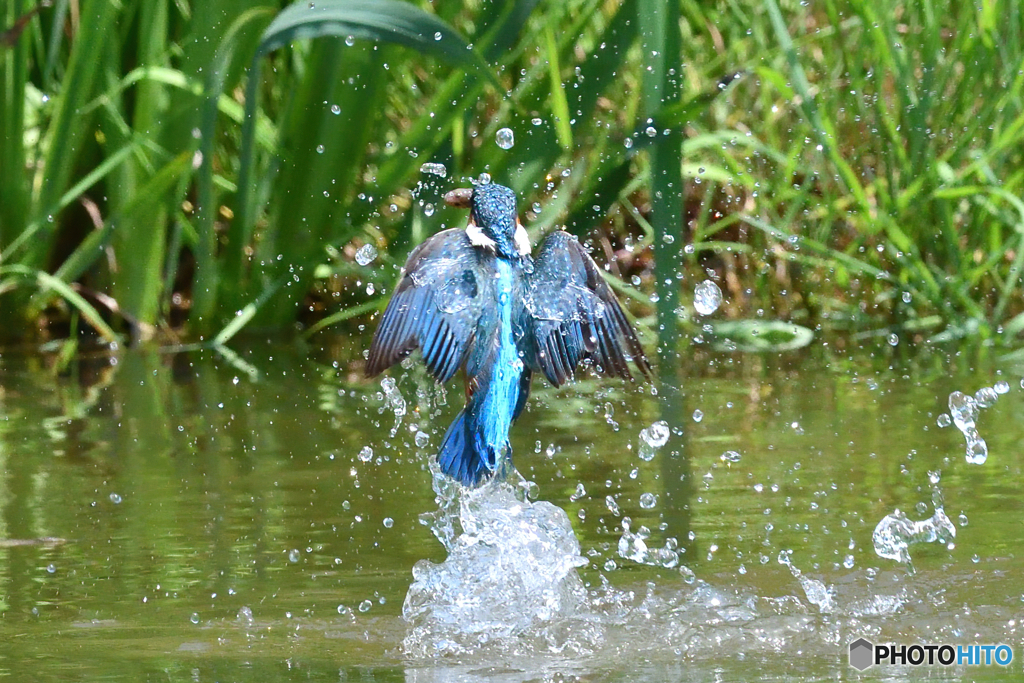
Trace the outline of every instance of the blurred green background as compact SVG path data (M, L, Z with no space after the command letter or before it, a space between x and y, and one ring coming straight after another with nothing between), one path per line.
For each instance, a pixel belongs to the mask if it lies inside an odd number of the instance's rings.
M263 3L253 0L4 0L0 14L0 305L7 339L164 339L223 343L242 329L313 333L329 325L366 323L385 302L399 266L415 242L462 217L439 205L442 193L484 173L516 190L533 237L562 224L585 239L642 326L651 331L696 330L689 304L695 282L714 278L726 296L722 317L738 321L784 321L815 330L911 341L969 337L1010 342L1024 329L1020 276L1024 261L1024 14L1020 0L850 1L490 0L415 2L368 0ZM505 127L515 136L511 148L495 139Z

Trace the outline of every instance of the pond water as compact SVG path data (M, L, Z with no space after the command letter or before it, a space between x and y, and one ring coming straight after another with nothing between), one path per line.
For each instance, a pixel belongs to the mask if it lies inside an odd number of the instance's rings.
M459 387L438 392L419 367L396 369L393 383L361 378L361 357L369 339L320 337L314 350L267 343L225 355L137 350L87 357L56 373L52 357L3 353L0 368L0 675L32 680L349 681L791 680L1020 679L1024 657L1023 368L987 350L839 353L826 346L800 355L692 354L679 379L657 388L590 378L558 391L540 386L512 436L519 478L465 496L432 475L428 459L462 400ZM1009 644L1015 655L1011 666L876 666L860 674L847 663L848 644L861 636L878 643ZM967 462L965 437L956 424L940 427L952 391L1007 390L977 413L976 428L988 447L984 464ZM899 509L909 520L878 531L879 552L872 537L881 521Z

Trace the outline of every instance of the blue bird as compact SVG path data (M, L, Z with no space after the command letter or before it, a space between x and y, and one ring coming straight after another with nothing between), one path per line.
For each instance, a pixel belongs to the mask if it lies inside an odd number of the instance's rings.
M451 191L444 198L451 205L471 208L468 227L444 230L428 238L411 253L372 340L365 372L373 377L419 348L429 373L439 382L449 381L461 366L466 378L467 403L446 432L437 457L442 471L465 485L474 486L512 462L508 431L526 405L533 373L540 372L557 388L573 377L580 362L587 362L607 374L630 379L629 360L646 376L651 371L635 332L597 266L574 235L559 230L550 234L533 260L528 236L517 216L515 192L496 183Z

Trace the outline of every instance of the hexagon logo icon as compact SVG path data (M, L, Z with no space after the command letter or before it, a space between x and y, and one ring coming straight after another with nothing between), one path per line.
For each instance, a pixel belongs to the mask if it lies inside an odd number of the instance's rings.
M862 671L873 665L873 644L862 637L849 644L849 664L857 670Z

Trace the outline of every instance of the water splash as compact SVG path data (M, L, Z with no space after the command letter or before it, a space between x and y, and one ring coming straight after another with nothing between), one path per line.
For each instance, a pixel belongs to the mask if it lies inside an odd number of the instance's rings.
M678 566L682 581L617 588L601 573L589 591L576 573L585 563L565 512L546 502L533 502L527 494L531 487L513 472L509 478L471 491L447 479L432 465L438 509L421 517L449 552L444 563L419 562L402 610L407 627L401 649L402 660L413 663L414 680L476 680L480 671L532 672L529 678L512 675L509 680L531 680L541 671L560 671L586 660L588 669L618 670L626 662L691 662L715 656L725 649L744 656L773 654L798 649L803 652L833 652L845 629L855 627L858 633L876 634L908 605L935 606L926 584L901 582L906 576L894 575L879 583L875 570L865 570L836 587L802 574L785 550L778 559L798 581L804 595L762 596L743 588L711 586L680 564L673 540L654 550L647 546L649 532L642 527L634 534L625 519L618 553L623 560L664 567Z
M976 427L976 420L980 408L979 404L975 398L958 391L954 391L949 395L948 404L953 422L966 439L966 458L969 463L976 464L983 464L987 458L987 444L980 435Z
M622 520L623 531L617 546L619 557L641 564L671 568L675 567L679 564L678 541L674 538L667 538L664 548L649 548L646 542L650 535L650 531L642 525L635 534L631 529L631 519L627 517Z
M466 653L486 648L501 652L587 650L594 646L592 630L579 623L570 626L586 603L587 592L575 569L587 564L565 511L545 501L533 502L523 493L527 487L497 480L475 490L465 489L435 472L434 482L439 510L421 517L448 551L448 558L439 565L422 559L413 569L414 581L406 595L402 617L412 626L402 644L407 655L425 657Z
M965 437L966 443L966 460L972 464L983 464L987 461L988 449L985 440L980 436L976 424L977 417L981 409L992 407L997 401L1000 395L1009 392L1009 384L1004 381L1000 381L991 387L983 387L978 390L973 397L958 391L952 392L948 398L948 405L952 421ZM939 416L939 426L947 426L949 418L944 414Z
M391 410L395 417L395 423L390 432L390 438L394 438L400 427L407 410L407 405L405 400L394 379L390 377L385 377L381 379L381 384L384 394L384 406L380 409L382 413L386 408Z
M881 557L895 560L910 565L909 545L917 543L938 542L949 543L955 536L957 531L940 506L930 518L919 521L910 520L900 509L882 519L875 528L872 537L875 553Z
M821 581L805 576L802 571L792 564L791 555L792 551L782 550L778 556L778 563L787 567L800 584L808 601L812 604L816 605L822 614L828 614L836 611L836 592L834 586L828 586Z
M945 514L942 492L939 486L941 475L940 471L929 471L928 475L932 490L932 504L935 512L930 518L916 522L910 519L899 509L883 518L876 526L872 536L875 553L881 557L896 560L907 565L913 571L909 549L910 544L936 542L951 543L956 535L956 528Z

